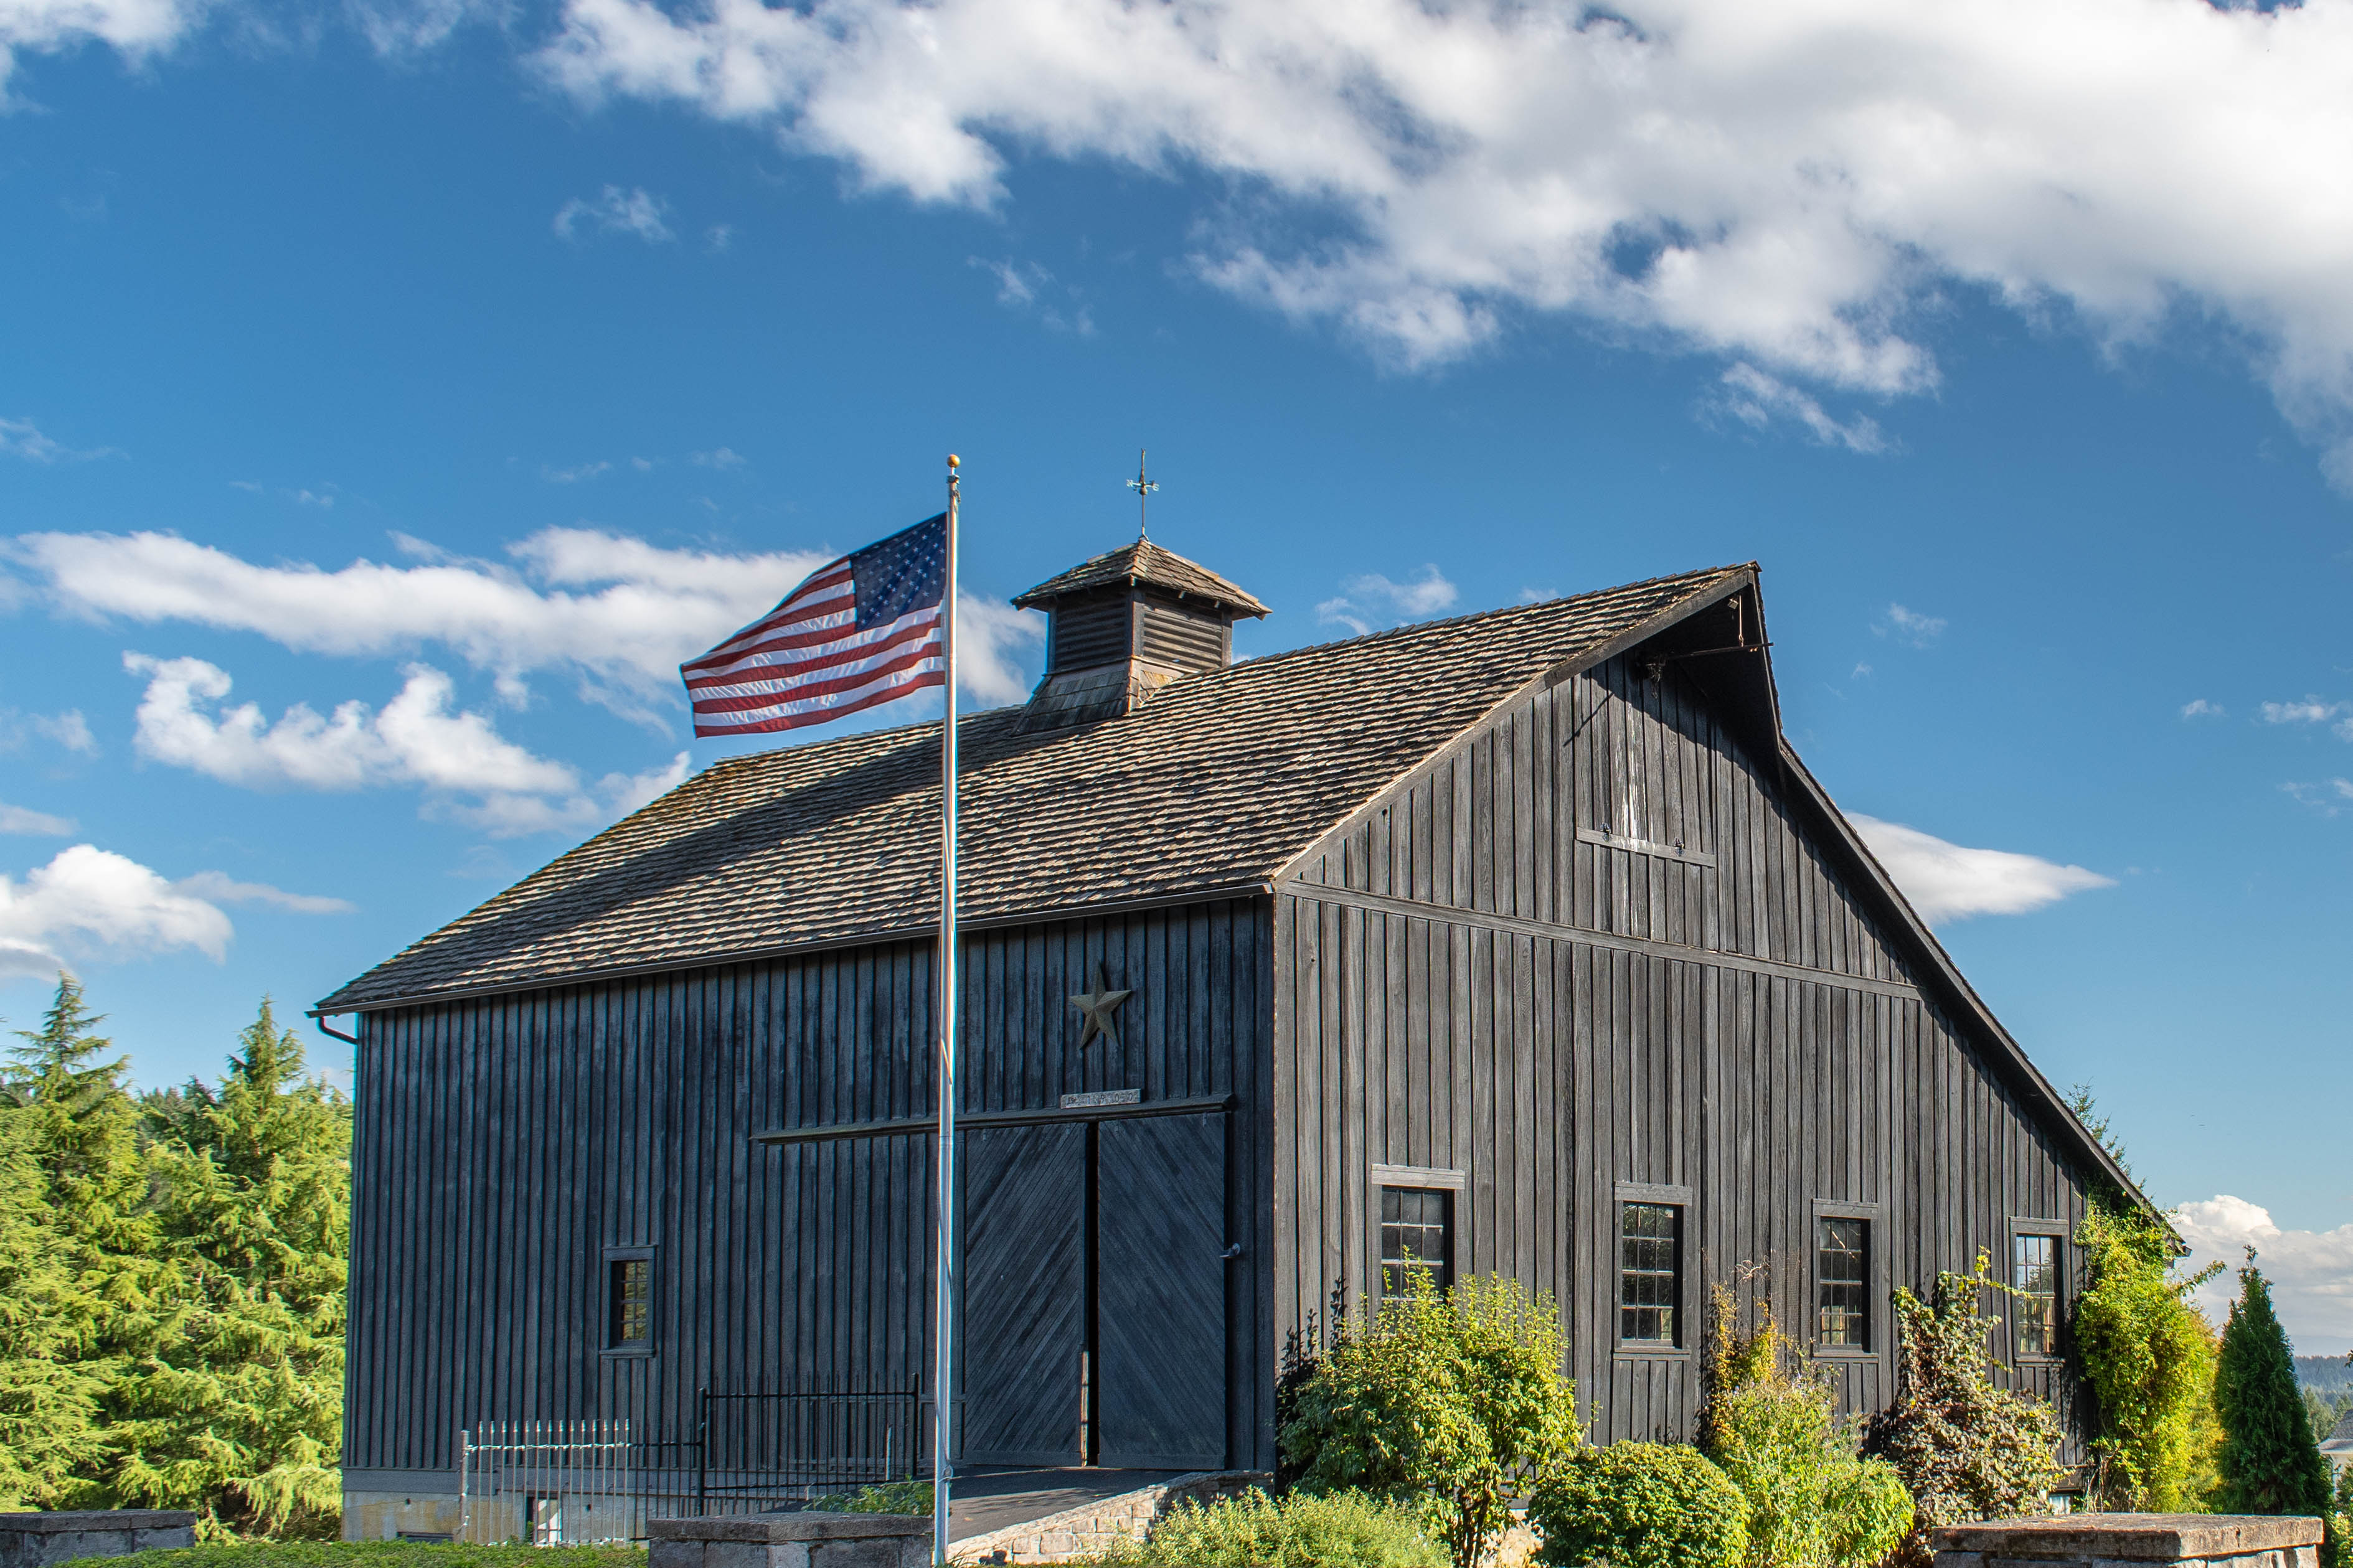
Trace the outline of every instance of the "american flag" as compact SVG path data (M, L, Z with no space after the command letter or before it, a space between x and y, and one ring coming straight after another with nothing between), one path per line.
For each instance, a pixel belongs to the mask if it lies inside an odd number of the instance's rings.
M840 717L945 681L940 609L944 589L947 520L944 512L831 563L812 574L765 616L682 668L699 737L781 731Z

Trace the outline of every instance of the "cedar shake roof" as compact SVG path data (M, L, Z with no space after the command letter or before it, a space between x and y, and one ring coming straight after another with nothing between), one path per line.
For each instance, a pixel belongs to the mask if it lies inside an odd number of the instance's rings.
M1360 806L1548 668L1602 648L1680 605L1718 597L1748 575L1730 566L1273 655L1173 681L1133 713L1082 729L1022 735L1018 706L967 717L960 724L960 892L966 921L1073 915L1134 902L1261 890L1286 864ZM316 1011L332 1014L481 990L525 989L621 972L717 963L813 943L930 933L936 929L939 859L939 725L934 721L723 760L325 998Z
M1268 608L1241 588L1211 571L1145 540L1140 541L1092 558L1035 586L1011 601L1018 608L1046 607L1061 597L1103 586L1145 584L1248 616L1264 617Z

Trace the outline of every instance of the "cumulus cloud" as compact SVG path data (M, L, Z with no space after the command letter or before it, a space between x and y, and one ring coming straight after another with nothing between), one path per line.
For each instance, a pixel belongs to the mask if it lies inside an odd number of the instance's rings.
M69 752L85 755L96 755L100 747L82 713L78 710L66 710L53 715L24 714L15 710L0 710L0 750L14 750L37 734Z
M202 0L0 0L0 110L14 106L10 78L23 55L60 53L93 41L107 44L137 61L165 51L200 20L206 7Z
M188 950L222 962L235 931L220 903L259 904L296 913L340 913L352 908L342 900L289 893L265 884L238 882L217 871L202 872L176 882L121 855L82 844L70 847L18 879L0 871L0 976L51 975L78 956L134 959Z
M497 677L508 696L520 698L532 673L565 673L580 680L582 695L632 718L650 717L657 703L682 705L676 668L765 612L830 555L801 551L743 553L660 548L628 536L585 529L548 528L508 547L509 563L460 558L413 538L395 542L417 563L397 566L360 560L332 572L307 563L251 563L226 552L166 534L32 534L16 540L15 554L42 580L51 602L66 613L150 624L182 623L259 634L296 651L360 658L397 656L436 646ZM1027 690L1015 663L1039 637L1040 617L969 595L961 597L973 630L958 658L965 689L987 703Z
M748 459L723 445L712 451L691 453L688 459L692 465L722 470L731 470L744 466Z
M2147 337L2178 313L2227 322L2284 410L2353 483L2353 102L2345 91L2353 15L2345 5L2219 6L2198 0L1962 0L1951 5L1853 0L1767 7L1729 0L1644 0L1607 7L1357 0L1345 4L1116 5L1092 0L839 0L781 7L754 0L565 0L561 31L537 57L544 74L577 96L682 100L720 120L771 126L790 147L842 161L862 185L937 204L1000 205L1014 156L1112 161L1155 175L1200 171L1245 200L1206 197L1198 274L1288 313L1336 321L1411 364L1470 351L1531 312L1561 312L1621 334L1712 352L1772 376L1886 395L1934 388L1939 372L1923 328L1957 280L2041 321L2076 319L2110 345Z
M1744 362L1729 368L1721 375L1713 408L1761 433L1778 425L1793 423L1805 428L1817 443L1871 456L1886 452L1890 447L1874 420L1862 415L1843 423L1832 417L1814 396Z
M427 792L426 815L461 822L501 837L589 825L633 808L684 777L687 753L644 775L612 774L587 787L571 765L541 757L499 735L492 721L478 712L453 710L454 686L447 673L420 664L407 667L404 688L378 711L358 700L340 703L328 717L299 703L271 722L255 703L222 706L233 685L228 673L199 658L157 659L135 653L124 655L125 669L148 680L137 711L136 747L143 756L246 788L338 791L412 786Z
M2233 1269L2242 1262L2247 1246L2257 1248L2257 1264L2271 1282L2275 1310L2300 1352L2335 1354L2353 1349L2353 1223L2323 1232L2281 1229L2264 1207L2228 1194L2186 1204L2175 1211L2174 1226L2190 1250L2191 1268L2220 1260ZM2238 1285L2228 1271L2200 1289L2199 1300L2218 1326L2224 1321Z
M1459 597L1457 586L1443 576L1434 563L1424 565L1419 575L1399 584L1379 574L1361 574L1344 579L1340 595L1316 605L1317 617L1323 624L1344 627L1361 637L1386 626L1434 617L1451 606Z
M967 265L989 274L997 283L997 303L1019 311L1034 309L1040 321L1050 329L1089 338L1095 333L1091 308L1082 302L1067 314L1060 305L1048 301L1067 295L1075 301L1079 290L1067 285L1057 285L1054 274L1036 262L1018 262L1009 258L999 260L975 256L967 257Z
M2353 704L2337 701L2327 701L2308 694L2304 700L2284 702L2266 701L2260 705L2260 715L2263 722L2274 725L2328 724L2339 737L2353 742Z
M2020 914L2042 908L2079 891L2116 885L2113 879L2078 866L2059 864L2023 853L1960 847L1917 829L1851 812L1848 818L1923 919L1934 925L1986 914Z
M552 228L561 238L576 239L585 226L601 233L633 235L649 243L669 242L675 237L665 220L667 204L640 187L626 191L609 184L595 200L575 198L566 202L554 216Z
M2293 781L2281 785L2283 791L2300 803L2313 808L2324 816L2334 817L2353 807L2353 780L2340 776L2316 783Z
M2180 717L2185 720L2210 718L2219 719L2226 716L2226 710L2221 706L2200 697L2184 704L2179 710Z
M0 834L47 837L63 837L73 833L76 825L73 820L23 807L0 803Z
M571 484L597 478L610 471L613 466L609 461L598 460L566 468L543 466L542 471L543 479L552 483Z

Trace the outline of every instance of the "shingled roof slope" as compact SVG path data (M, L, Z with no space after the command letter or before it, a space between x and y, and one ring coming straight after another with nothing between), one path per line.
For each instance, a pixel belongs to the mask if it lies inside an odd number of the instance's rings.
M1346 816L1547 668L1604 645L1684 602L1720 595L1744 569L1732 566L1295 650L1176 680L1134 713L1082 730L1022 735L1018 707L971 716L961 724L962 911L976 921L1185 896L1262 883ZM726 759L328 996L316 1010L335 1013L481 990L522 988L625 971L723 962L808 943L921 931L935 923L938 894L939 726L936 721Z
M1097 587L1145 583L1260 618L1268 613L1267 607L1244 590L1210 570L1143 539L1088 560L1029 589L1011 601L1018 607L1044 607L1061 597Z

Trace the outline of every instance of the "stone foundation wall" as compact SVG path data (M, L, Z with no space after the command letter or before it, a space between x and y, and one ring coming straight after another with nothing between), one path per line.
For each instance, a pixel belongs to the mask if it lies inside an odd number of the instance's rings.
M1000 1564L1055 1563L1100 1553L1120 1542L1140 1538L1182 1498L1204 1503L1214 1498L1236 1495L1251 1486L1268 1486L1272 1479L1264 1472L1221 1471L1177 1477L1166 1483L1117 1495L1040 1519L954 1542L953 1552L959 1563Z
M649 1568L930 1568L933 1546L933 1516L797 1512L789 1514L650 1521Z
M1932 1537L1936 1568L2139 1568L2158 1564L2182 1564L2189 1568L2317 1568L2323 1525L2318 1518L2292 1516L2118 1514L2072 1515L1993 1521L1938 1529Z
M186 1510L103 1510L0 1513L0 1568L41 1568L78 1558L123 1555L139 1551L192 1547L195 1515Z

